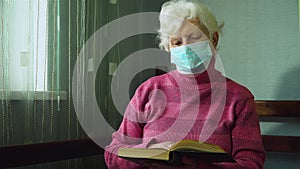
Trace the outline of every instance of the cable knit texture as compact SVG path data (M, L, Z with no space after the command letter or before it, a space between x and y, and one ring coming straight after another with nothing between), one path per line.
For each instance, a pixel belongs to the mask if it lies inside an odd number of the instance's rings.
M138 147L145 148L150 144L168 141L176 141L184 139L199 140L219 145L226 151L233 156L237 163L218 163L210 165L212 169L262 169L265 158L265 154L261 138L258 117L255 108L254 98L248 89L225 77L218 71L214 68L210 68L203 73L196 75L182 75L175 70L163 75L154 77L143 83L136 91L126 110L123 120L118 131L113 134L111 144L106 147L105 154L106 165L111 169L137 169L148 168L141 164L137 164L118 157L116 155L120 147Z

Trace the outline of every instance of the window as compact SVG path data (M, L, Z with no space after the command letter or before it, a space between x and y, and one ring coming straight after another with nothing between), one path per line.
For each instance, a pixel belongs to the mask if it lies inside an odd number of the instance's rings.
M2 2L2 10L3 8L2 19L7 18L0 29L3 35L7 34L7 37L2 36L3 48L5 52L1 61L4 66L1 71L1 75L8 75L3 77L2 82L7 84L5 90L16 91L31 90L38 91L42 91L47 88L47 48L47 0L6 0Z

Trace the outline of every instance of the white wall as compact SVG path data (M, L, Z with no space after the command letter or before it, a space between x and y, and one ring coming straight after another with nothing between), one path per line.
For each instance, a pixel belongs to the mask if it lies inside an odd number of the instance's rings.
M252 92L257 100L300 100L300 74L299 17L298 0L290 0L286 1L280 0L199 0L211 8L220 21L224 21L225 25L220 41L220 46L219 53L227 76L249 88ZM280 118L275 122L261 122L261 129L263 134L284 135L295 135L300 136L300 119L284 119ZM300 154L268 153L265 169L281 169L285 168L294 169L299 168L300 164Z
M247 86L253 93L257 99L296 100L300 100L300 58L299 37L298 0L290 0L286 1L278 0L222 0L204 0L205 4L212 8L217 17L225 22L224 34L221 38L219 51L225 68L226 75Z

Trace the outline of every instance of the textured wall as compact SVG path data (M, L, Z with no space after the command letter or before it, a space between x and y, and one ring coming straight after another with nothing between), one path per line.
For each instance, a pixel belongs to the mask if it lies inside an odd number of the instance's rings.
M299 0L293 0L286 1L278 0L226 0L221 1L217 0L200 0L211 8L219 19L225 23L223 34L220 41L220 46L219 53L227 76L240 83L248 87L252 92L257 100L300 100L300 70L299 23ZM279 118L274 122L261 122L262 134L289 135L300 135L300 119ZM299 163L300 154L278 153L268 153L265 165L265 169L281 169L285 168L294 169L299 168L300 162Z

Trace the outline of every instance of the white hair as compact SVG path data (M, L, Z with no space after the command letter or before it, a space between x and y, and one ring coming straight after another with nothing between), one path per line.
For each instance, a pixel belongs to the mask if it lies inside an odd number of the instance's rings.
M217 32L221 34L221 29L224 25L223 23L219 25L215 17L208 7L198 2L189 0L173 0L166 2L162 5L161 10L159 17L160 23L160 27L158 31L158 37L160 40L159 48L169 51L169 35L174 34L179 29L182 24L184 20L199 19L201 24L206 27L209 33L209 38L212 38L213 34Z

